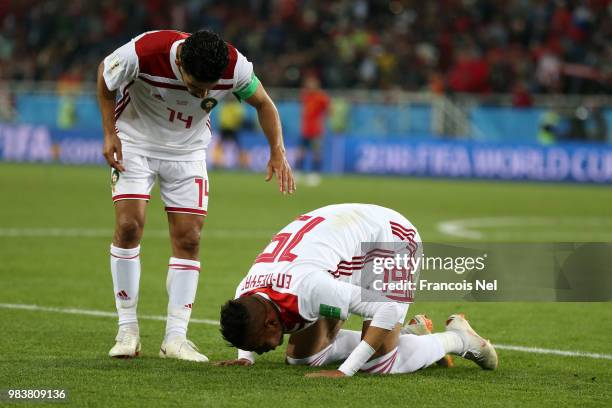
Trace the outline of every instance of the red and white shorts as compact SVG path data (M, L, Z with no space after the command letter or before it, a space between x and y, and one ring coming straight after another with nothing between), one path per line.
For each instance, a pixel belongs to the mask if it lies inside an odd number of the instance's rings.
M159 178L161 196L167 212L195 214L205 216L207 212L209 187L205 160L193 161L174 161L155 159L124 151L123 158L124 172L120 173L111 168L111 177L112 197L114 202L133 199L148 201L156 178Z

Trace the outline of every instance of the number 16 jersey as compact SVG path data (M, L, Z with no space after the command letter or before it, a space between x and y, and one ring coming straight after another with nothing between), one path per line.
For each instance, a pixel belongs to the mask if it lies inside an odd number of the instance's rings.
M235 298L257 294L274 302L278 309L286 332L293 332L301 329L321 317L331 317L343 320L347 318L352 291L351 286L360 286L360 273L365 264L375 257L393 256L396 252L376 248L364 254L364 243L398 243L398 248L407 248L413 257L420 248L420 238L414 226L404 217L394 210L370 204L338 204L324 207L300 216L281 230L255 260L247 275L236 288Z

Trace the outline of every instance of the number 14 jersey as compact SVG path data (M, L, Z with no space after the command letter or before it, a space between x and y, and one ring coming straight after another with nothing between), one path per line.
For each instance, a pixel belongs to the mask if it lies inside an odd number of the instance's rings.
M190 35L178 31L163 30L144 33L116 50L104 59L104 79L110 91L119 90L119 98L115 109L116 131L122 142L122 150L157 159L182 161L202 160L211 138L210 112L221 98L232 92L240 99L245 99L253 95L258 84L252 64L232 46L228 43L229 63L221 78L204 99L193 96L187 90L175 61L178 47Z

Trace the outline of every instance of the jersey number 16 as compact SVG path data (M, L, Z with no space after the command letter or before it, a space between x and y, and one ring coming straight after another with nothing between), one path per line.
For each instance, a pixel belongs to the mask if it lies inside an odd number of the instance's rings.
M290 253L299 243L307 233L320 223L325 220L323 217L319 217L311 218L311 216L303 215L297 218L297 220L302 221L309 221L295 233L279 233L272 238L271 243L276 242L277 244L271 252L264 252L257 256L254 263L268 263L285 261L290 262L297 258L297 254Z

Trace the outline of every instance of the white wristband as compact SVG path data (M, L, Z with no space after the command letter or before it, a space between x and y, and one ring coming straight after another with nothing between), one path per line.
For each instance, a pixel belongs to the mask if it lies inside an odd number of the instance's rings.
M362 340L358 345L339 368L339 371L343 372L347 376L352 376L371 358L375 351L366 341Z
M253 364L255 361L254 355L252 352L239 349L238 350L238 359L246 359L252 362Z

